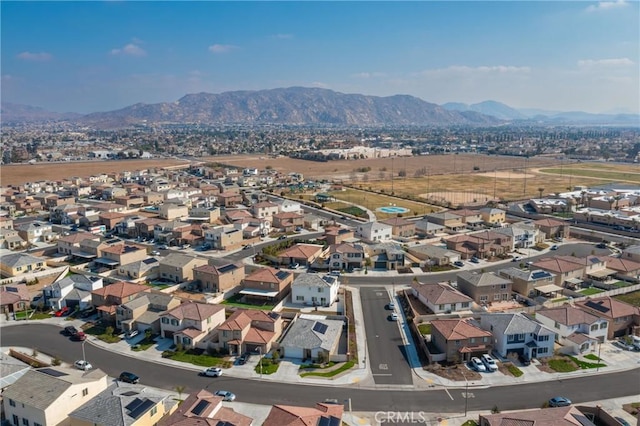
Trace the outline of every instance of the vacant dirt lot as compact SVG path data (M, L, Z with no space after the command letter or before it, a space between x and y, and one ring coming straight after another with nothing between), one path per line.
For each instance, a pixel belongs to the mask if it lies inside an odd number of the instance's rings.
M0 169L0 184L5 185L14 185L43 180L58 180L75 176L86 177L99 173L116 172L131 170L131 171L155 167L159 168L187 164L185 161L169 159L171 160L142 160L102 161L72 162L46 163L10 165L3 165Z

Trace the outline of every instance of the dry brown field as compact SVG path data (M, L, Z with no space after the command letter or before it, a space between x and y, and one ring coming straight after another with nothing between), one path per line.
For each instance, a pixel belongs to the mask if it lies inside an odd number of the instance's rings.
M75 176L82 177L86 177L100 173L119 172L128 170L132 171L150 168L160 168L188 164L186 161L173 159L162 160L158 159L153 159L149 160L121 160L74 162L63 162L47 163L4 165L0 166L0 184L5 185L18 185L28 182L32 182L44 180L59 180Z

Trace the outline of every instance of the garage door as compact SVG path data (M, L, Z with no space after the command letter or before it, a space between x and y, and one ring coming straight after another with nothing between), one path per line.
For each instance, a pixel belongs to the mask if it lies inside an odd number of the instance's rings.
M75 308L79 306L79 300L67 300L66 302L66 306L72 310L77 309Z
M283 356L290 358L302 359L303 357L303 349L301 348L289 347L283 347L282 350L284 352Z
M386 269L386 262L375 262L374 264L374 268L377 269Z
M164 336L162 337L173 339L174 332L172 331L166 331L166 330L163 332Z

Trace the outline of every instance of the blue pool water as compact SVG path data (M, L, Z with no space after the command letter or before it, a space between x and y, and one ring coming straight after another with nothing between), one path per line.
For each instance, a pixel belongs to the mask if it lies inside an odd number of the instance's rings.
M377 208L377 211L390 214L403 213L409 212L409 209L403 207L391 206L383 206L385 207L381 207Z

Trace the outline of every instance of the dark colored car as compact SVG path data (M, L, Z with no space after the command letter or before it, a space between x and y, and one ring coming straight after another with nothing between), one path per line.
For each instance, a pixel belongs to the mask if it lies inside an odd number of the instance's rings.
M478 258L474 256L474 258L473 256L470 260L470 262L475 263L479 263L479 259Z
M80 318L86 318L93 315L97 312L95 308L96 307L91 307L81 311L79 315Z
M531 363L530 359L529 359L523 355L519 355L519 360L523 366L529 366Z
M69 336L73 336L78 333L78 330L73 326L68 326L64 328L64 334Z
M139 377L136 375L132 373L128 372L122 372L120 375L118 380L124 382L133 384L137 384L139 381Z
M454 264L455 266L460 267L464 267L464 263L461 261L455 261Z
M596 247L602 249L607 248L607 247L606 243L600 243L596 245Z
M250 360L251 356L251 354L247 353L243 353L238 359L238 364L243 365Z
M84 332L80 331L77 332L77 333L71 336L71 340L76 341L82 341L86 340L86 335Z

